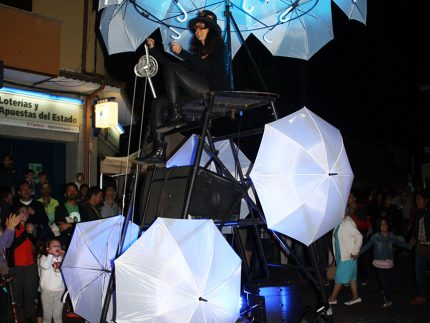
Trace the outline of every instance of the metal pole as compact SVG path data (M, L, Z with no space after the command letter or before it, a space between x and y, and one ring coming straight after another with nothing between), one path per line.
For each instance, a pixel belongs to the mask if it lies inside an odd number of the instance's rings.
M199 140L195 159L193 167L190 181L183 211L182 218L185 219L187 218L193 189L194 188L195 180L200 162L206 134L208 127L209 123L215 95L213 92L210 92L207 99L207 105L205 111L203 127L201 133Z
M228 69L229 86L229 90L233 90L234 88L233 74L232 63L232 55L231 34L231 27L230 20L231 16L230 9L230 1L226 0L225 5L226 30L227 43Z
M266 84L259 69L253 56L246 43L234 18L229 9L230 5L227 6L228 0L226 2L226 10L225 14L227 21L227 30L230 31L230 21L232 22L239 38L241 43L244 47L245 48L253 66L255 70L262 87L265 92L269 92ZM278 120L278 114L275 106L273 101L271 101L271 107L275 120ZM230 47L230 52L229 57L231 57L231 44ZM231 43L231 38L230 41Z

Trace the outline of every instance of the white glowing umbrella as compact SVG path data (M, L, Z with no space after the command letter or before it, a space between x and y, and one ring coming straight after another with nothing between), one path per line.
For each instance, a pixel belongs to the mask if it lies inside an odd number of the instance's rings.
M120 257L115 262L117 306L116 322L176 322L181 323L192 322L197 323L208 322L221 323L234 322L239 318L241 261L214 224L212 220L183 220L158 218L147 231Z
M308 245L332 229L342 221L353 178L353 174L347 156L340 131L304 107L303 109L266 125L255 163L250 175L263 209L269 228L291 237Z
M124 216L120 215L110 218L93 221L77 223L74 232L72 239L62 264L61 269L73 306L75 312L89 322L99 322L101 314L114 259L117 251L122 227L124 220ZM124 251L138 238L139 227L133 223L129 223L122 250ZM109 321L112 317L112 301L116 296L113 294L107 317Z

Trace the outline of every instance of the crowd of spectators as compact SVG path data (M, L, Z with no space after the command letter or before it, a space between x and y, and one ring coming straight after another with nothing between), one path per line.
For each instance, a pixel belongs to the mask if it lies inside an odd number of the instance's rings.
M350 193L344 219L332 232L333 244L329 251L335 259L337 265L333 291L328 300L331 305L337 305L337 296L343 285L351 288L352 298L344 305L353 305L362 302L359 293L359 286L366 286L370 270L376 275L381 292L382 307L386 308L392 306L391 291L394 280L401 277L395 277L393 268L396 256L412 252L414 261L411 265L415 271L416 291L416 297L410 300L411 305L426 305L426 274L430 268L430 212L429 207L430 193L428 189L415 188L409 183L388 188L366 190L352 189Z
M4 155L0 167L0 207L1 215L0 238L0 264L1 284L6 285L10 282L18 311L28 322L35 322L36 318L59 321L59 309L61 305L57 301L64 288L59 279L59 267L63 256L67 251L76 223L101 219L120 214L115 187L108 186L102 191L99 187L86 185L84 174L78 173L75 180L64 184L63 196L52 196L49 174L42 172L36 174L30 169L22 174L17 174L13 167L13 155ZM352 297L345 305L352 305L362 302L359 294L361 286L366 286L370 271L374 271L380 284L381 294L381 305L386 308L392 306L391 289L395 277L393 270L396 255L408 252L413 253L416 288L416 297L410 300L411 305L425 305L427 296L426 277L430 263L430 212L429 207L430 195L428 190L415 187L409 183L388 188L376 188L369 190L353 188L350 193L344 219L341 224L325 235L317 243L320 269L326 267L333 257L337 265L333 289L328 300L334 307L337 303L337 297L343 286L350 286ZM12 310L9 296L1 289L0 294L0 322L11 322ZM304 259L305 248L297 242L292 245L298 258ZM55 286L45 283L51 280Z
M100 219L121 214L116 198L116 188L108 185L103 191L97 186L88 186L82 173L76 174L76 181L64 184L63 196L51 196L51 188L49 174L42 172L36 174L31 168L19 175L13 168L13 155L8 154L3 156L0 168L0 210L1 214L0 239L0 284L4 287L0 291L0 322L12 322L16 315L20 321L33 322L39 321L50 322L61 322L62 304L59 299L64 290L61 274L59 268L62 258L69 245L76 223ZM14 296L14 311L9 294ZM13 289L11 294L7 288ZM70 315L74 316L71 310Z

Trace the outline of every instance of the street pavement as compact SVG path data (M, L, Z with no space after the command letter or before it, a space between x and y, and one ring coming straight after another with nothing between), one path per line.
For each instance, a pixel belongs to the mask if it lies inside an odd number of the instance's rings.
M387 308L382 308L383 299L377 284L376 276L370 264L369 265L369 278L367 286L363 286L359 283L359 292L362 302L354 305L348 306L342 304L350 299L351 295L349 287L343 287L338 297L338 305L332 305L332 318L334 322L339 323L365 322L368 323L380 322L407 323L430 323L430 305L428 301L426 305L412 305L408 302L415 297L415 280L413 264L414 260L413 254L397 252L394 259L395 263L394 285L392 292L392 306ZM314 294L307 285L307 283L300 283L302 292L301 298L304 306L311 308L317 304L311 300L315 299ZM430 291L430 272L426 275L427 281L427 299L429 299ZM330 294L332 286L329 286L325 289L327 297Z

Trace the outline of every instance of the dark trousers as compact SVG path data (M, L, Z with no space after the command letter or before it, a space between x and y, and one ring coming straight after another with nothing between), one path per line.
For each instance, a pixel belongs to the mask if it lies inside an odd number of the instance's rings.
M38 278L38 274L37 263L27 266L18 266L10 268L10 273L16 277L12 281L12 286L14 293L14 297L18 306L22 308L24 312L25 318L34 318L36 308L35 308L37 297Z
M415 258L415 268L416 282L417 296L422 297L426 297L426 280L425 273L426 269L428 269L430 265L430 255L416 255Z
M10 298L10 292L9 292L7 287L5 285L4 287L0 287L0 323L7 323L12 322L12 306Z
M185 99L194 99L202 96L210 91L208 82L204 76L200 75L195 72L188 69L178 63L174 63L162 55L159 60L163 67L163 73L164 87L166 91L166 95L153 100L151 107L151 135L155 144L160 147L164 142L164 135L156 131L156 129L163 126L166 118L166 110L170 113L174 105L180 104Z
M376 268L375 267L378 280L384 299L384 301L391 301L391 293L393 282L393 268L386 269Z

